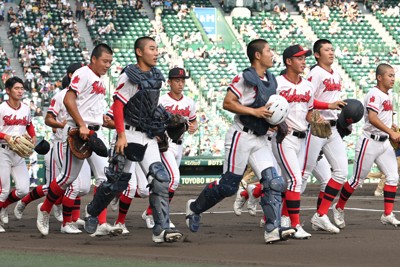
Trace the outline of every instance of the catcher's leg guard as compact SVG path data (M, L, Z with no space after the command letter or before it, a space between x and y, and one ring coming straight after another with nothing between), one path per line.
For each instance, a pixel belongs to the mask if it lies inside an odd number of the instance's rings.
M279 176L274 167L269 167L261 172L262 177L261 182L263 186L263 190L264 194L261 196L261 200L260 204L267 219L265 226L265 231L270 232L276 228L280 227L281 221L281 214L282 200L281 193L286 191L287 186L287 182L280 176Z
M234 195L237 191L239 187L240 182L242 179L243 175L237 175L231 172L226 172L221 178L218 183L214 182L206 186L195 201L191 205L191 210L197 214L199 214L207 210L215 205L223 199L230 196Z
M150 183L150 193L149 200L151 208L152 208L155 225L153 228L153 233L158 234L165 229L169 229L169 195L168 188L170 180L170 176L161 162L155 162L150 165L149 170L149 175L153 177L152 181Z

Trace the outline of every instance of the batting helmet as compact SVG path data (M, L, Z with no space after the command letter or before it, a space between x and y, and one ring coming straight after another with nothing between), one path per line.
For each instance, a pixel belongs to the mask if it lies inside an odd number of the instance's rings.
M271 117L267 118L266 119L267 122L272 125L277 125L283 122L286 118L289 112L289 104L285 98L279 95L271 95L269 99L267 103L267 104L272 103L272 104L268 109L268 110L273 111L273 115Z
M356 123L361 120L364 114L364 109L363 105L359 100L353 99L347 99L343 101L347 103L348 104L344 107L343 107L341 112L338 118L338 124L343 128L345 128L354 123Z
M35 146L34 150L39 154L42 155L46 155L50 149L50 145L49 142L44 139L43 139Z

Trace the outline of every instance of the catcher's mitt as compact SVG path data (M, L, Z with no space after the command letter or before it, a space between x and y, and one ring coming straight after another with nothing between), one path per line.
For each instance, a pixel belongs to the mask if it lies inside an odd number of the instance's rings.
M159 149L159 150L161 153L167 151L169 147L169 143L168 138L166 134L163 134L163 135L159 137L158 145Z
M12 150L21 157L23 158L27 158L31 155L32 155L34 147L35 147L30 136L28 135L23 135L21 136L12 136L8 143L9 146L11 150Z
M311 133L313 135L322 138L328 138L332 133L330 124L325 122L319 123L317 122L320 117L320 114L318 110L313 110L312 115L312 119L310 123Z
M167 130L168 135L172 140L172 141L176 143L181 139L183 135L188 129L189 128L187 120L181 115L179 114L172 114L172 117L169 124L168 123Z
M84 140L80 138L80 132L78 128L69 129L67 141L71 151L74 156L79 159L85 159L91 156L92 154L92 150L89 145L89 142Z

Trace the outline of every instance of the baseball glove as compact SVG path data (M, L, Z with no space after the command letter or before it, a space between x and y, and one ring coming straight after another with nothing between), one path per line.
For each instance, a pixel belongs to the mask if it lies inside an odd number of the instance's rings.
M21 157L23 158L27 158L31 155L32 155L34 147L35 147L30 136L28 135L23 135L21 136L12 136L8 143L9 146L11 150L12 150Z
M69 129L67 141L72 153L76 158L81 159L85 159L91 156L92 154L92 150L89 145L89 142L84 140L80 137L80 132L78 128Z
M399 148L399 143L394 141L393 140L389 138L391 144L394 150L400 149ZM400 132L400 129L396 128L398 129L391 128L397 132Z
M320 114L318 110L313 110L312 115L312 119L310 123L311 133L313 135L322 138L328 138L332 133L330 124L325 122L316 122L319 120L320 116Z
M169 146L168 138L166 134L164 133L163 135L159 137L158 145L159 149L159 150L161 153L167 151Z
M181 139L183 135L188 129L189 128L187 120L181 115L179 114L172 114L172 117L169 124L168 123L167 130L168 135L172 140L172 141L176 143Z
M276 139L277 143L282 143L282 142L288 133L289 131L288 126L285 121L277 125L277 130Z

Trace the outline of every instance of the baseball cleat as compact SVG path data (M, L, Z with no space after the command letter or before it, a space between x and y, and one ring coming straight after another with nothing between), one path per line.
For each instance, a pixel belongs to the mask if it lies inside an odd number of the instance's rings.
M169 225L170 229L175 229L176 228L174 224L173 224L171 220L169 220Z
M336 233L336 234L340 233L340 229L333 225L330 221L327 215L325 215L319 216L318 213L315 213L311 220L312 225L312 229L316 231L320 231L321 230L326 231L332 233Z
M117 196L116 195L112 201L111 200L110 206L112 211L117 211L119 208L119 197Z
M385 214L382 214L381 219L382 224L387 225L387 224L392 225L395 227L396 227L400 226L400 221L396 219L395 215L392 213L386 216Z
M59 205L54 205L53 208L53 214L57 221L62 222L63 222L63 209L61 204Z
M200 226L201 216L200 214L197 214L192 211L190 207L191 203L195 202L195 200L193 199L189 199L186 205L186 222L187 226L191 232L197 232Z
M16 205L14 209L14 213L15 217L19 220L22 219L23 213L25 209L26 205L25 206L21 200L19 200Z
M86 226L85 225L85 221L80 218L78 218L74 223L77 228L82 227Z
M293 236L294 239L309 239L312 235L304 230L301 225L297 225L296 228L296 232Z
M5 230L1 224L0 226L0 233L6 232L5 231Z
M0 213L0 219L3 224L7 224L9 223L8 212L7 208L1 208Z
M145 220L146 224L146 226L148 229L152 229L153 228L155 224L154 219L152 215L147 215L147 210L145 210L142 215L142 219Z
M40 208L41 208L43 203L40 203L37 207L37 227L38 229L42 235L48 235L49 231L49 213L45 211L41 211Z
M281 218L281 227L291 227L291 221L289 216L282 215Z
M82 233L82 231L78 229L74 223L73 222L69 222L64 225L66 226L62 225L61 226L61 233L70 234L77 234Z
M344 218L344 210L343 210L340 208L336 208L336 204L332 206L332 209L334 217L334 221L338 228L342 229L346 226Z
M269 244L276 243L274 242L284 241L286 240L295 234L296 230L292 228L286 228L281 227L283 228L275 228L273 231L269 232L265 231L264 234L264 238L266 243Z
M183 236L184 235L180 232L174 229L167 229L165 230L164 230L158 235L153 234L152 237L153 242L158 243L163 243L165 242L170 243L179 241Z
M125 224L120 223L116 223L115 225L114 223L114 226L118 226L117 227L122 229L122 235L126 235L130 233L130 232L127 228Z
M240 216L242 212L242 209L246 201L246 198L243 196L241 196L241 192L245 191L245 189L241 187L239 187L239 190L237 192L236 198L234 203L233 206L234 213L238 216Z

